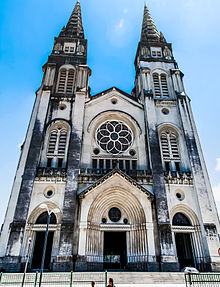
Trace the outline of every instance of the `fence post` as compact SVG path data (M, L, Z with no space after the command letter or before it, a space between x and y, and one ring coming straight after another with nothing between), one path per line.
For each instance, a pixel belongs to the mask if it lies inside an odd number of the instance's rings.
M72 283L73 279L72 281L73 277L73 271L71 271L70 282L70 287L72 287Z
M191 274L189 272L188 277L189 275L189 279L190 287L192 285Z
M2 273L1 271L0 276L0 282L1 284Z
M36 272L35 278L34 287L38 286L37 285L38 272Z
M105 272L105 287L107 287L108 283L107 285L107 269Z

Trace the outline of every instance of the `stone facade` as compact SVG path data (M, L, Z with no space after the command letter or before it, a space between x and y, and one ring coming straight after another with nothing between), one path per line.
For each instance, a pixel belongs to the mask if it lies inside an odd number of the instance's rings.
M141 39L139 43L135 60L136 76L134 89L130 95L114 87L91 97L89 83L91 71L87 65L87 41L84 37L80 4L78 0L69 21L55 40L53 51L44 67L44 75L42 83L36 94L36 100L18 166L9 204L0 237L0 268L9 271L18 272L23 269L28 253L30 257L29 268L33 270L41 268L35 254L42 254L42 239L45 233L46 224L40 204L45 203L50 211L58 210L50 224L45 268L52 271L117 269L147 271L177 271L184 266L193 265L201 270L207 271L211 270L220 271L219 242L219 220L190 105L190 100L184 90L183 76L173 56L171 43L167 43L162 33L158 33L147 7L145 5Z

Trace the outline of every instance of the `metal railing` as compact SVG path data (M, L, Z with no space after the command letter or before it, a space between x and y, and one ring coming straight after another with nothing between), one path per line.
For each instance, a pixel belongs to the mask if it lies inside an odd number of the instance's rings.
M107 271L104 272L95 272L91 273L85 272L77 272L47 273L43 273L41 286L44 287L84 287L91 286L91 282L94 281L96 287L107 287ZM23 273L0 273L0 286L23 287L21 286L28 287L39 287L39 279L40 277L38 272L34 273L27 273L25 277L25 281L23 283Z
M186 287L205 287L203 286L210 287L219 287L220 285L220 273L204 273L200 274L185 274L185 277Z

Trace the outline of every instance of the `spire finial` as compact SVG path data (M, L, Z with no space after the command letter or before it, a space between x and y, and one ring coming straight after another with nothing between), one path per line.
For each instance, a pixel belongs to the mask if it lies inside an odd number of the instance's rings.
M160 40L160 36L155 25L150 13L147 6L146 2L145 1L144 12L142 28L141 39L142 41L159 42Z
M81 11L80 0L77 0L76 4L72 13L66 26L64 30L62 30L59 36L61 37L80 38L84 38L84 31L82 21Z

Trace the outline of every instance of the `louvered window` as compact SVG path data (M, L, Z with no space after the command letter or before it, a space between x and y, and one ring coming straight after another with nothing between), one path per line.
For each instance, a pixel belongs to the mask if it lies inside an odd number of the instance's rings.
M74 72L73 70L69 70L67 79L66 92L68 93L72 93L73 91L74 76Z
M160 87L159 78L158 74L153 74L154 87L155 93L156 96L160 96L161 94Z
M168 139L166 134L162 134L161 137L161 144L163 156L164 158L168 158L170 157L169 146Z
M56 146L57 138L57 131L52 131L54 132L51 132L49 141L48 150L48 154L54 154Z
M168 131L161 133L161 143L162 153L164 161L168 160L172 160L179 159L179 152L178 147L177 138L175 134L169 131Z
M61 132L59 137L58 150L58 154L65 154L66 143L67 139L67 133L65 132Z
M57 91L59 93L66 93L70 94L73 93L74 81L74 79L75 73L73 69L68 70L64 69L60 70L59 79Z
M58 155L59 156L64 156L66 148L67 140L67 133L65 130L58 128L58 129L51 132L49 139L48 149L47 154L50 156Z
M61 70L60 73L58 88L58 92L65 92L65 88L66 78L67 71L65 70Z
M165 96L169 96L168 92L168 88L167 83L166 75L162 74L161 77L161 83L162 95Z
M171 134L170 137L170 141L171 149L172 157L175 158L179 158L179 154L178 150L177 139L175 135Z
M164 74L160 74L160 75L156 73L153 74L153 78L154 86L155 96L169 96L168 89L167 80L167 76Z

